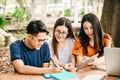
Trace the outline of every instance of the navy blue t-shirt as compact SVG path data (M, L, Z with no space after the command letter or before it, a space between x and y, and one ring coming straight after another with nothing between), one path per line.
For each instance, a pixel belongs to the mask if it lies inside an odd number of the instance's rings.
M10 45L10 51L11 57L11 61L13 61L17 59L21 59L25 65L28 65L38 67L42 67L43 65L42 64L50 61L50 53L48 45L46 42L43 44L39 50L31 49L27 48L23 42L22 40L18 40L16 41Z

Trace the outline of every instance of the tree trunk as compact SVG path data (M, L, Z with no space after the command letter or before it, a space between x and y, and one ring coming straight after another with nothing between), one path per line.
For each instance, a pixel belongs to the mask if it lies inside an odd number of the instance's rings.
M104 4L102 14L101 20L101 24L105 32L111 35L113 40L114 45L117 47L119 47L120 45L120 36L119 38L120 32L120 27L119 29L120 23L120 0L104 0Z

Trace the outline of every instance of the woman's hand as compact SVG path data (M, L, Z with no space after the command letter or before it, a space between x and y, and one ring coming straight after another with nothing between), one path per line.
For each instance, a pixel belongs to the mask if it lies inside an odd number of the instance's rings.
M98 64L98 62L97 58L95 59L91 62L87 64L90 66L92 66L90 65L94 66Z
M64 67L66 70L70 70L73 69L73 64L71 63L69 63L64 66Z
M90 65L96 65L98 62L96 57L94 60L87 64ZM84 56L83 59L83 61L89 59L91 57Z

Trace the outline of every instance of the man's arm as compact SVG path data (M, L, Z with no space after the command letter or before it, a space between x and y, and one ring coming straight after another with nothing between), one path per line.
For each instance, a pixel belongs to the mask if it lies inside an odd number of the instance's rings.
M50 62L48 63L43 63L43 67L46 68L48 68L50 66Z
M27 65L24 65L23 61L19 59L16 60L12 61L13 66L14 66L18 73L25 74L46 74L60 72L64 70L60 67L61 68L56 68L58 67L55 68L44 68L48 66L47 65L49 64L45 63L43 69L42 67L40 68Z

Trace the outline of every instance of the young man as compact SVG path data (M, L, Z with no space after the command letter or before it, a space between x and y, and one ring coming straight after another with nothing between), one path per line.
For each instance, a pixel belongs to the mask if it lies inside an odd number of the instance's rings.
M45 24L41 21L39 20L35 20L33 21L32 21L28 24L27 29L27 38L26 38L22 40L18 40L12 43L10 46L11 60L16 72L23 74L39 74L50 73L54 73L63 71L63 68L59 67L60 68L54 67L56 68L47 68L49 67L50 57L50 53L48 45L45 41L46 39L46 37L49 32L48 33L46 26L45 28Z

